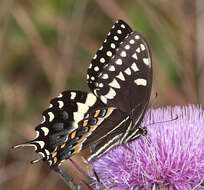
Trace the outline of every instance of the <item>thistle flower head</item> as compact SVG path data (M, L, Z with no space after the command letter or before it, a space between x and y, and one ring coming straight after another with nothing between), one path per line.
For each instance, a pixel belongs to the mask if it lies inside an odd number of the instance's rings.
M200 106L190 105L189 106L179 107L170 107L147 111L141 125L147 127L148 134L127 144L126 146L121 145L114 148L94 162L93 167L105 189L109 190L136 189L146 190L153 189L169 189L184 190L201 189L201 183L204 182L204 113Z

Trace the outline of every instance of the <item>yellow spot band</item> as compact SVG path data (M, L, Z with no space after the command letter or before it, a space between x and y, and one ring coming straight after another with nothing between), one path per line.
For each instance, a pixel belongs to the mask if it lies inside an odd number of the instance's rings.
M94 117L98 117L98 116L100 112L100 110L97 110L95 113Z
M72 132L71 135L71 139L75 138L76 134L76 130Z

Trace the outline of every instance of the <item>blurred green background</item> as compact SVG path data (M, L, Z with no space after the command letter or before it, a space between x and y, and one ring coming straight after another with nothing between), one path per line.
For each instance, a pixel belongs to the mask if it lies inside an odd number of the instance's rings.
M193 1L189 0L170 1L166 0L72 0L15 0L0 0L0 7L0 154L0 189L42 190L68 189L62 180L43 163L32 165L28 162L37 157L32 148L26 148L19 150L10 150L11 145L21 143L35 136L34 128L42 119L41 112L48 107L50 99L66 89L74 89L89 90L86 81L86 72L92 57L103 41L116 19L123 19L134 29L143 34L150 45L153 57L153 83L152 100L149 107L159 107L165 105L182 105L192 103L204 103L204 91L203 84L204 80L203 65L204 56L203 51L204 38L202 34L204 4L202 0ZM81 178L67 161L64 165L66 172L73 176L76 182L80 183ZM74 159L81 165L81 157L75 155ZM158 93L157 99L154 97Z

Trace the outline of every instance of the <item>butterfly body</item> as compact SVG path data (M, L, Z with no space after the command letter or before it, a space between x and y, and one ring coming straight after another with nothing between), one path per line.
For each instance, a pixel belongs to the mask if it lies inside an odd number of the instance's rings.
M123 144L137 138L142 135L146 134L146 128L140 127L141 122L148 105L151 93L152 79L152 72L151 57L148 45L144 39L139 33L135 32L123 21L119 20L113 26L106 39L93 58L87 72L87 79L88 85L91 91L90 93L74 90L63 91L59 96L50 101L50 107L43 112L43 121L35 128L37 135L35 139L26 143L14 146L14 148L22 146L34 146L37 153L41 154L42 158L33 161L32 164L41 160L49 162L50 166L58 166L65 160L78 153L82 150L93 146L92 154L88 160L92 160L103 154L116 145Z

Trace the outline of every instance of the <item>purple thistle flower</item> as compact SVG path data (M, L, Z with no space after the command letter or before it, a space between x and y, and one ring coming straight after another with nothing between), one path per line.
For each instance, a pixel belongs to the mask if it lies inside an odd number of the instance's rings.
M139 190L160 189L179 190L195 190L202 189L201 185L204 180L204 112L200 106L190 105L189 106L179 107L180 106L156 109L147 111L141 125L147 127L148 134L127 144L127 146L117 146L101 157L93 162L93 167L105 189L110 190L136 189Z

